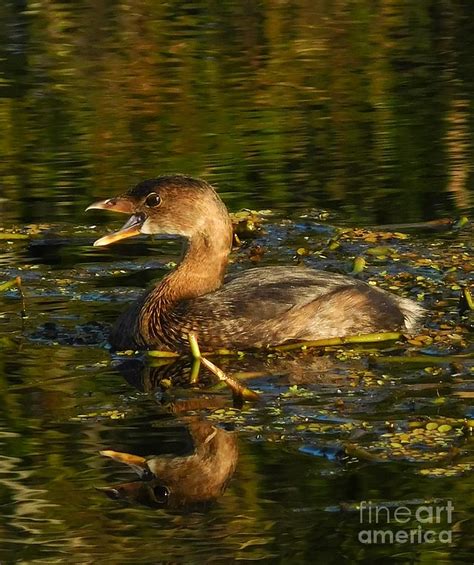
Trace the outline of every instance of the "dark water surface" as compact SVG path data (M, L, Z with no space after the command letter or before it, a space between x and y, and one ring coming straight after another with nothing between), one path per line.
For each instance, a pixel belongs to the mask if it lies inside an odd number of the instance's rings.
M341 232L340 226L396 224L470 215L473 195L474 14L470 1L273 1L261 2L43 1L9 0L0 4L0 282L22 276L29 318L21 320L18 293L13 289L0 295L0 563L116 563L261 561L272 562L320 562L473 563L473 317L457 315L462 284L473 285L473 227L447 224L443 230L390 228ZM90 245L116 221L102 214L83 213L91 201L116 194L145 177L176 171L202 176L216 185L231 210L271 208L259 233L245 236L233 256L232 272L265 264L303 264L348 273L356 255L367 259L361 278L424 303L431 311L423 341L331 348L324 354L262 355L218 359L218 364L262 394L262 404L235 408L228 389L212 388L208 375L198 390L187 387L190 369L185 363L123 363L108 352L107 327L147 284L165 274L179 255L179 243L140 238L102 250ZM98 454L104 449L139 455L186 457L192 452L192 437L213 470L229 464L228 476L205 501L191 500L191 470L174 490L138 477L132 469ZM371 529L436 531L433 542L361 544L359 532ZM368 501L385 508L409 507L409 522L371 525L359 505ZM423 522L414 516L419 507L444 508L450 500L454 507L453 519ZM439 533L451 533L451 543L445 543Z

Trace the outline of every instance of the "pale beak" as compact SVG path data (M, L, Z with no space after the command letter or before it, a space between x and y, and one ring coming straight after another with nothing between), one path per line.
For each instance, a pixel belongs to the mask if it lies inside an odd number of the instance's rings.
M141 233L141 227L145 219L140 215L134 214L134 203L125 197L117 197L96 202L87 207L86 211L93 209L107 210L127 214L131 214L131 217L120 230L102 237L94 242L94 246L105 246L120 240L138 235Z
M103 456L108 457L114 460L127 465L130 467L141 476L144 474L149 473L149 469L145 458L138 456L126 453L109 450L104 450L99 452Z
M134 207L132 201L124 197L114 197L116 198L105 199L107 200L98 201L90 205L86 209L86 211L94 209L108 210L121 213L132 214L134 213Z

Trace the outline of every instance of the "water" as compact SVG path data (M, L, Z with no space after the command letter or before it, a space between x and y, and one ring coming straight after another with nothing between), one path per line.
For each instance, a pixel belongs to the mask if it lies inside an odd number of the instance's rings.
M17 291L0 294L0 562L217 562L235 560L306 562L472 562L473 481L472 466L472 357L472 330L456 314L460 283L472 284L472 224L461 230L403 230L409 238L385 237L378 231L348 232L336 250L327 245L339 228L459 217L472 211L472 11L469 3L271 2L142 2L4 2L0 7L1 218L3 230L26 236L17 240L0 232L0 282L22 276L29 318L22 321ZM262 394L262 404L235 408L227 389L215 389L206 374L198 391L186 387L190 368L180 364L120 365L106 346L108 326L144 287L165 274L179 255L178 242L137 239L105 249L93 249L90 244L116 222L111 216L83 212L92 201L117 194L142 178L175 171L202 176L216 185L231 210L271 208L260 231L233 254L232 272L262 264L303 264L348 273L355 256L364 255L368 265L360 277L424 302L432 312L428 325L433 344L394 343L334 348L324 355L250 356L219 359L219 365ZM237 448L235 471L213 500L181 505L159 485L137 494L137 482L127 487L128 499L111 499L104 494L139 479L133 470L98 453L103 449L139 455L186 457L191 451L190 432L198 421ZM453 542L363 544L358 537L369 519L356 506L365 500L390 508L446 505L449 499L454 506L454 519L433 524L435 532L451 531ZM427 424L450 425L452 430L428 433ZM231 459L216 448L214 464ZM401 526L393 524L380 526L395 533ZM411 514L410 529L421 525Z
M113 2L86 4L53 2L47 10L39 3L9 2L1 6L2 52L0 97L0 119L3 131L1 171L5 213L15 221L41 222L78 216L91 197L113 195L141 179L164 172L184 171L216 182L236 207L257 203L274 206L301 202L342 208L348 216L382 223L397 220L429 219L472 205L471 158L472 122L471 118L473 45L469 2L426 4L412 1L375 7L372 3L274 2L256 5L252 2L187 3Z

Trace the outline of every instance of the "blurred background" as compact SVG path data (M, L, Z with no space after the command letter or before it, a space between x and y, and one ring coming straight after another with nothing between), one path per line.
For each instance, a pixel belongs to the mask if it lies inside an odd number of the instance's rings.
M93 198L119 193L141 179L172 171L202 176L216 185L232 208L306 206L340 209L349 221L379 223L422 220L463 213L472 204L473 176L474 17L471 0L217 0L156 2L152 0L3 0L0 5L0 191L2 216L15 222L50 221L82 216L83 206Z

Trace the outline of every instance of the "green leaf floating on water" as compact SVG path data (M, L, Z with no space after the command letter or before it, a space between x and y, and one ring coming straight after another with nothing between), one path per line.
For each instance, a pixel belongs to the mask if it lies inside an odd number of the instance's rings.
M466 216L461 216L457 222L453 225L453 229L456 230L460 230L464 228L468 223L469 225L469 218Z
M162 358L175 358L180 356L178 353L170 351L154 350L149 350L151 351L147 351L147 355L151 357Z
M359 256L354 259L353 266L351 273L353 275L359 274L364 270L366 263L365 259L363 257Z
M459 309L461 313L461 314L468 310L474 311L474 300L469 289L467 287L463 287L461 290L462 293L460 299Z
M0 283L0 292L5 292L11 289L19 286L18 278L16 278L2 283Z
M0 241L5 240L5 241L16 240L25 240L29 239L29 236L25 234L21 233L12 233L0 232Z
M18 276L14 279L5 282L0 284L0 292L5 292L10 289L16 287L20 294L22 305L21 315L24 319L27 315L26 310L26 306L25 297L23 293L21 277Z
M367 254L379 257L390 255L394 253L394 251L392 248L385 246L375 246L377 247L372 247L368 249L367 250Z

